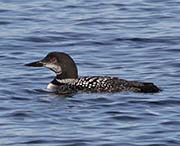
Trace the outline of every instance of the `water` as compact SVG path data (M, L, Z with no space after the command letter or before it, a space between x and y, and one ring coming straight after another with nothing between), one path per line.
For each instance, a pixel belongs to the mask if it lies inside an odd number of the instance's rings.
M0 145L6 146L24 146L28 145L49 146L86 146L115 146L119 145L128 146L180 146L180 93L179 89L180 85L180 60L179 56L180 50L180 28L179 24L180 18L180 2L177 0L170 1L156 0L123 0L125 1L111 0L88 1L82 0L78 1L52 0L33 0L29 1L17 0L0 0L0 62L1 68L0 75ZM51 51L60 51L65 52L71 55L77 63L80 75L101 75L116 76L125 79L132 80L153 82L163 90L161 93L153 94L122 93L104 94L77 94L70 97L65 97L47 92L46 87L48 83L53 79L54 75L52 72L46 69L34 69L23 66L23 64L42 58Z

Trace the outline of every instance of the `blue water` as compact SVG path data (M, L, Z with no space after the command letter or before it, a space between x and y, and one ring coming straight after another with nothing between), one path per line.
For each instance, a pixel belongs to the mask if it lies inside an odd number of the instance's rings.
M28 145L47 146L161 146L180 146L180 141L180 62L180 4L179 0L126 0L122 1L116 0L78 0L33 0L29 1L21 0L0 0L0 96L0 146L24 146ZM23 66L23 64L40 59L52 51L61 51L70 54L74 59L78 65L79 75L108 75L130 80L153 82L160 87L163 91L156 94L140 94L128 92L108 94L76 94L70 97L66 97L47 92L46 88L47 84L53 79L54 74L47 69L34 69Z

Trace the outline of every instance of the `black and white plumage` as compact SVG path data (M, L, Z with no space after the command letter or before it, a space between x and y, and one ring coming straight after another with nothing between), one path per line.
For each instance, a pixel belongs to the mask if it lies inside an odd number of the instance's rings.
M133 81L129 81L115 77L101 76L96 76L78 77L78 73L76 65L72 58L67 54L65 53L57 52L53 52L48 54L45 58L39 61L27 64L26 65L26 66L39 67L45 67L49 68L56 73L56 76L54 80L48 85L48 89L50 89L60 94L65 94L77 92L114 92L129 91L147 93L155 93L160 91L160 89L152 83L148 83Z

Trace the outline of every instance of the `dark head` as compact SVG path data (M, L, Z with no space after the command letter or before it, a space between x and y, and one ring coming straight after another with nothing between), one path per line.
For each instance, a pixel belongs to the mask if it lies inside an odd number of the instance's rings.
M57 77L57 78L61 79L74 78L78 78L78 73L76 65L72 58L67 54L62 52L50 52L46 57L39 61L34 62L27 64L25 64L25 66L36 67L46 67L50 69L56 73Z

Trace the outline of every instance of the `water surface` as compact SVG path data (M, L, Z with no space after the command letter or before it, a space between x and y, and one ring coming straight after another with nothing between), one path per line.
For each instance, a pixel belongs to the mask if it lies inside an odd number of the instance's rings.
M115 146L119 145L128 146L180 146L180 109L179 105L180 101L180 93L179 89L180 85L180 60L179 56L180 50L180 28L179 24L180 18L180 4L178 0L168 1L156 0L128 0L124 1L112 0L87 1L83 0L78 1L52 0L33 0L29 1L17 0L1 0L0 5L0 62L1 68L0 75L0 145L7 146L11 145L24 146L28 145L49 146L57 146L61 145L68 146L72 146L76 145L81 146ZM153 82L161 88L163 92L155 94L141 94L126 92L109 94L76 94L68 98L63 96L47 92L46 87L48 83L53 79L54 74L47 69L34 69L23 66L23 64L42 58L51 51L61 51L70 54L74 59L78 65L79 75L108 75L130 80Z

